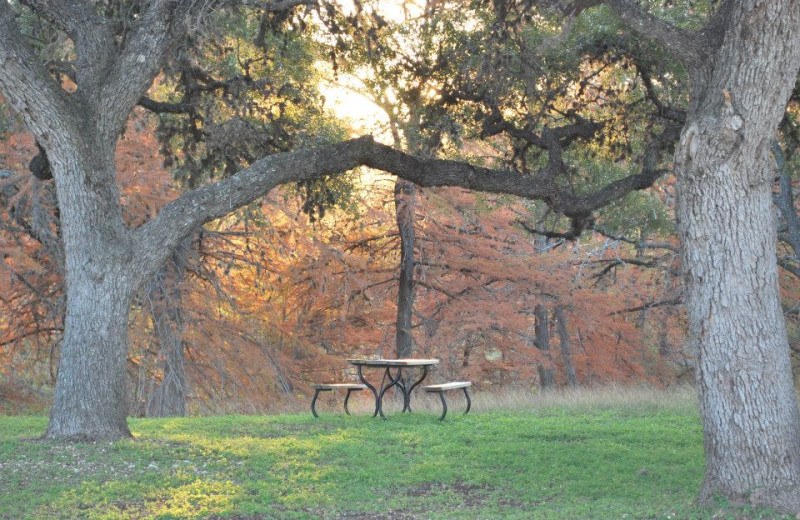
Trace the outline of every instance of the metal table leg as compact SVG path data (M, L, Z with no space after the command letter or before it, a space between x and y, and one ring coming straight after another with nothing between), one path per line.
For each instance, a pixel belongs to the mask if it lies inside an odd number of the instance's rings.
M396 385L400 387L404 397L404 409L405 405L406 394L404 385L400 381L402 374L402 368L397 366L397 376L392 378L391 371L391 367L386 367L385 375L391 382L385 386L382 386L381 391L378 397L378 411L383 419L387 419L382 409L382 399L386 392L392 387Z
M357 365L357 374L361 383L367 386L373 394L375 401L375 410L372 417L375 417L380 411L380 402L378 394L377 389L366 380L363 375L362 370L362 365Z
M410 414L412 411L410 405L410 396L413 389L419 385L426 377L430 368L425 364L423 367L423 372L421 378L414 383L409 387L407 392L405 395L404 412L407 410Z

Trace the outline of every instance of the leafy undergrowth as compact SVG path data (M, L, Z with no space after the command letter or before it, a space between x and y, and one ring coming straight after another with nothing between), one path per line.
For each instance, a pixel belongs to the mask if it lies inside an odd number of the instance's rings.
M619 406L590 408L562 406L526 411L480 411L464 416L454 412L442 423L431 413L391 414L386 422L364 414L349 416L327 412L315 421L309 414L130 420L136 439L117 442L61 444L30 439L43 431L47 420L42 417L0 417L0 519L67 518L108 519L128 518L289 519L575 519L669 518L730 519L780 518L770 512L728 507L700 508L692 504L703 470L702 436L697 411L685 406Z

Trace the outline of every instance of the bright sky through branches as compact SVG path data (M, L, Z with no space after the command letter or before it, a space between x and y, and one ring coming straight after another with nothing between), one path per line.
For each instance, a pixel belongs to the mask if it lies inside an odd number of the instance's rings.
M386 112L360 91L365 90L360 79L354 75L346 74L340 74L335 79L330 68L325 65L319 64L327 69L325 74L330 79L320 85L320 90L326 100L325 106L333 111L334 115L348 123L354 135L372 134L376 139L387 144L393 144L388 129L389 119ZM425 1L419 0L390 0L376 3L376 8L380 15L392 22L398 23L420 15L424 12ZM341 0L339 3L344 14L351 14L356 10L352 0ZM366 69L364 74L371 74Z
M378 106L366 96L359 92L360 81L351 75L339 74L338 78L329 80L320 85L320 91L325 98L325 107L331 110L336 117L348 123L354 135L372 134L379 140L391 145L389 134L386 130L389 123L389 119L385 111Z

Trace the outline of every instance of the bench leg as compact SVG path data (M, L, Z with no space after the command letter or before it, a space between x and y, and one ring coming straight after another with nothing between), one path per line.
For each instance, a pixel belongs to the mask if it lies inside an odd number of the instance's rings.
M445 417L447 412L447 406L446 401L444 396L444 392L438 392L438 394L442 403L443 409L442 415L440 416L439 421L444 420Z
M467 406L465 411L464 414L465 416L470 410L471 406L471 402L467 389L467 387L464 387L463 390L466 398Z
M348 389L346 395L344 402L344 410L349 417L350 413L348 409L348 403L351 393L355 390L353 389Z
M318 415L315 409L315 405L318 398L319 393L322 391L327 391L327 389L316 389L311 404L311 409L312 413L315 418L318 418Z

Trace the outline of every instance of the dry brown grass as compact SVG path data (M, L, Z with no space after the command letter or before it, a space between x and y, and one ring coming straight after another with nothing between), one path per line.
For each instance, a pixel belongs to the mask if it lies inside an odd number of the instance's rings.
M693 408L697 406L697 392L691 384L661 388L649 386L629 386L610 384L601 386L556 389L551 391L508 389L497 391L477 391L470 389L472 412L482 412L494 410L517 411L533 411L546 408L585 409L623 408L671 409L682 408ZM438 396L415 390L411 401L414 412L441 413L441 406ZM343 413L342 404L345 392L338 392L332 397L329 391L321 394L317 406L318 413ZM352 414L367 414L373 410L372 396L365 391L351 397L349 408ZM461 389L446 393L448 405L448 415L463 413L465 402ZM384 409L387 415L399 413L401 402L391 389L384 401ZM310 397L305 401L300 401L284 409L284 413L300 413L309 411Z
M555 389L551 391L531 390L508 390L497 393L479 393L475 400L478 408L484 410L500 409L505 410L532 410L555 407L564 408L600 408L623 407L672 408L697 407L697 390L691 385L684 385L661 388L649 386L627 386L615 384L599 386Z

